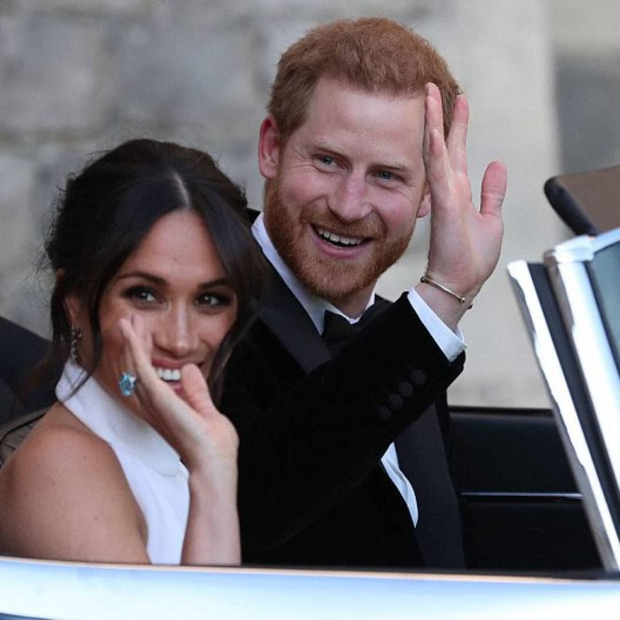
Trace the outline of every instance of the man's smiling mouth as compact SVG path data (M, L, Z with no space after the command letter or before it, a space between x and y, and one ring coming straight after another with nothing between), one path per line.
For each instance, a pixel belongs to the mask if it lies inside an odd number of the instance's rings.
M338 247L353 247L358 246L364 242L364 238L350 237L336 234L322 228L314 227L314 229L319 236L324 240Z

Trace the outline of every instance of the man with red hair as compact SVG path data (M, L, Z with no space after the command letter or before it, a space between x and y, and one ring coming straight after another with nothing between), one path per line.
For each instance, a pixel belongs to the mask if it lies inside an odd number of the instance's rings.
M283 53L260 132L259 169L266 180L264 212L254 222L254 234L273 267L272 291L258 308L258 320L230 358L222 409L233 418L241 435L239 496L244 561L257 563L297 565L462 567L463 553L457 501L451 484L444 447L447 419L445 390L462 370L465 346L457 325L498 262L503 231L501 209L506 187L506 170L501 162L490 163L483 178L480 209L474 206L467 172L466 141L468 105L445 62L425 39L392 20L378 18L336 21L313 29ZM412 276L412 288L393 305L376 299L374 291L379 276L402 256L411 238L417 218L431 214L431 238L426 272Z

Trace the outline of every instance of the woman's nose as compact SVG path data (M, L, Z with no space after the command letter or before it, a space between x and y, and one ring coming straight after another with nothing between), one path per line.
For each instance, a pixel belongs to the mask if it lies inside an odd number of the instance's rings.
M177 309L168 312L158 326L157 332L154 339L157 346L174 356L180 358L187 356L196 348L196 337L192 328L192 321L187 311Z

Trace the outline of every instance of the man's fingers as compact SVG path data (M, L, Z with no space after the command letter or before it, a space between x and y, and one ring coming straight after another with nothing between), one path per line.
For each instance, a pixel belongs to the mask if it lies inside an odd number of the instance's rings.
M501 216L501 210L507 187L507 170L505 166L502 162L496 161L489 164L486 170L482 181L481 198L481 205L480 212L481 214Z
M443 113L441 105L441 97L437 86L429 82L426 86L425 109L424 157L427 178L434 208L449 203L451 196L450 182L451 174L449 156L444 138L443 123Z
M427 177L431 194L433 207L435 210L446 204L450 204L452 196L450 184L450 179L451 173L449 169L449 163L442 133L438 129L434 128L429 131L428 162L426 166Z
M450 160L454 171L467 176L467 133L469 118L469 107L467 99L463 93L457 96L454 108L453 118L447 142L447 147Z
M443 137L443 112L440 92L436 85L430 83L426 85L425 96L425 133L437 129Z

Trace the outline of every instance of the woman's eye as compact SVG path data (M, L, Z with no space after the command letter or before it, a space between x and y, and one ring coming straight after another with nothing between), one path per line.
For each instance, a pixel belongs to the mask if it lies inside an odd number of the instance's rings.
M130 298L139 302L148 303L155 302L157 299L151 290L144 287L133 287L124 294L129 298Z
M202 295L197 299L196 304L202 306L212 307L212 308L216 307L229 305L231 301L229 297L223 295L210 293Z

